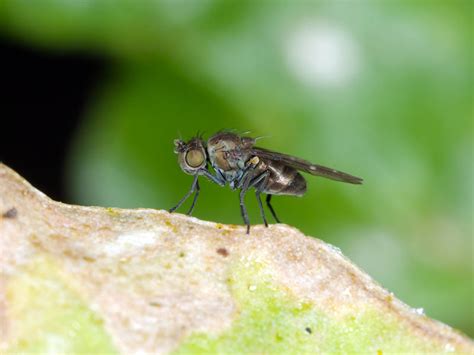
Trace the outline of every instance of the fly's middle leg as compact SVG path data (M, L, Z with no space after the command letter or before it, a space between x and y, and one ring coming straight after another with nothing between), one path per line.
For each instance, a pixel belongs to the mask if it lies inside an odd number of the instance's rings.
M247 211L245 206L245 202L244 201L245 195L248 189L248 187L246 188L242 188L242 190L240 192L240 202L241 214L243 218L244 222L247 227L246 235L247 234L249 234L250 230L250 223Z
M262 203L260 196L261 192L258 190L256 190L256 197L258 202L259 210L260 208L260 213L264 223L265 227L268 227L268 222L267 222L265 214Z
M267 171L266 171L261 174L252 180L251 185L251 186L255 186L256 197L260 211L261 216L263 220L265 226L268 227L268 222L267 222L264 210L260 196L260 195L264 189L268 181L269 172Z

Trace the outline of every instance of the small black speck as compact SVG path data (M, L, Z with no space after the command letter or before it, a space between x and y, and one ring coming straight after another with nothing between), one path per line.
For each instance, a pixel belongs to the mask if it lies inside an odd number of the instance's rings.
M308 334L312 334L312 331L310 327L306 327L305 330Z
M18 213L16 208L11 208L2 215L3 218L6 218L13 219L17 217Z

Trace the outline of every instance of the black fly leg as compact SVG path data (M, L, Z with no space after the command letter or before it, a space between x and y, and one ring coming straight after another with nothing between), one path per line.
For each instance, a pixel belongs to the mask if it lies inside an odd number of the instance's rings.
M256 191L256 195L260 210L265 226L268 227L264 211L260 197L260 194L266 185L268 176L269 176L269 171L265 171L256 177L256 175L253 169L258 163L258 157L256 163L253 158L247 166L240 180L238 181L236 186L241 189L240 192L240 201L241 213L245 223L247 226L247 235L250 231L250 224L247 211L245 206L244 199L246 193L250 188L255 187Z
M281 223L274 210L270 202L271 200L272 195L270 194L268 194L266 198L266 203L274 218L277 223Z
M268 227L268 222L267 222L260 195L263 189L266 185L269 174L269 173L270 172L266 171L265 172L259 175L258 177L254 178L250 184L250 186L255 186L256 197L257 199L261 215L262 218L265 226Z
M200 189L199 184L197 179L196 178L195 190L195 194L193 199L192 204L189 210L188 209L187 215L191 215L198 197L199 195Z
M256 196L258 203L261 215L262 218L264 223L265 227L268 227L268 223L266 219L262 203L260 196L260 193L262 193L258 190L256 190Z
M206 177L211 181L219 185L220 186L225 186L226 182L225 178L218 172L217 171L216 176L212 175L207 169L208 168L203 168L198 170L198 174Z
M249 187L250 180L251 176L247 176L242 185L243 185L240 192L240 202L241 214L243 218L244 222L247 227L246 235L247 234L249 234L250 230L250 223L246 207L245 208L245 203L244 201L245 195Z
M250 230L250 222L249 220L247 211L245 206L244 201L245 194L247 190L243 190L243 188L240 193L240 202L241 214L244 220L244 222L247 227L246 235L247 234L249 234Z
M260 197L260 193L262 192L262 189L265 185L269 173L270 172L266 171L256 177L254 177L248 173L241 184L242 186L240 194L240 204L242 216L247 227L247 234L249 234L250 228L250 224L246 208L244 202L244 198L247 191L252 187L256 187L256 195L260 210L265 226L268 227L268 225Z
M192 193L196 190L196 186L198 186L198 179L199 175L195 174L197 175L194 175L194 179L190 189L184 197L179 201L177 205L169 210L169 212L173 212L181 206ZM192 211L192 208L193 208L197 197L195 197L192 207L190 210L188 213L189 215ZM198 189L199 191L199 186Z

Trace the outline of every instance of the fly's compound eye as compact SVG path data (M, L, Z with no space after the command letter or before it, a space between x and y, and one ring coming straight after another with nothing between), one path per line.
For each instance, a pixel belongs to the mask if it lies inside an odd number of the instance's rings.
M192 168L196 168L202 165L203 165L204 161L205 161L205 157L202 151L200 150L194 149L189 151L188 151L185 156L186 163Z

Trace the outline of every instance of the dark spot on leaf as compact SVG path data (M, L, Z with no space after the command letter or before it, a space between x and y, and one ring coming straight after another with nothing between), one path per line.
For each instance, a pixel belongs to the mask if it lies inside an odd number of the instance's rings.
M185 256L185 253L184 252L180 252L179 255L180 259L181 258Z
M229 254L228 250L225 248L218 248L217 251L218 254L224 257L227 257Z
M3 213L2 217L5 218L13 219L17 217L18 213L16 208L12 208L10 209L4 213Z
M305 330L308 334L312 334L312 329L310 327L306 327Z

